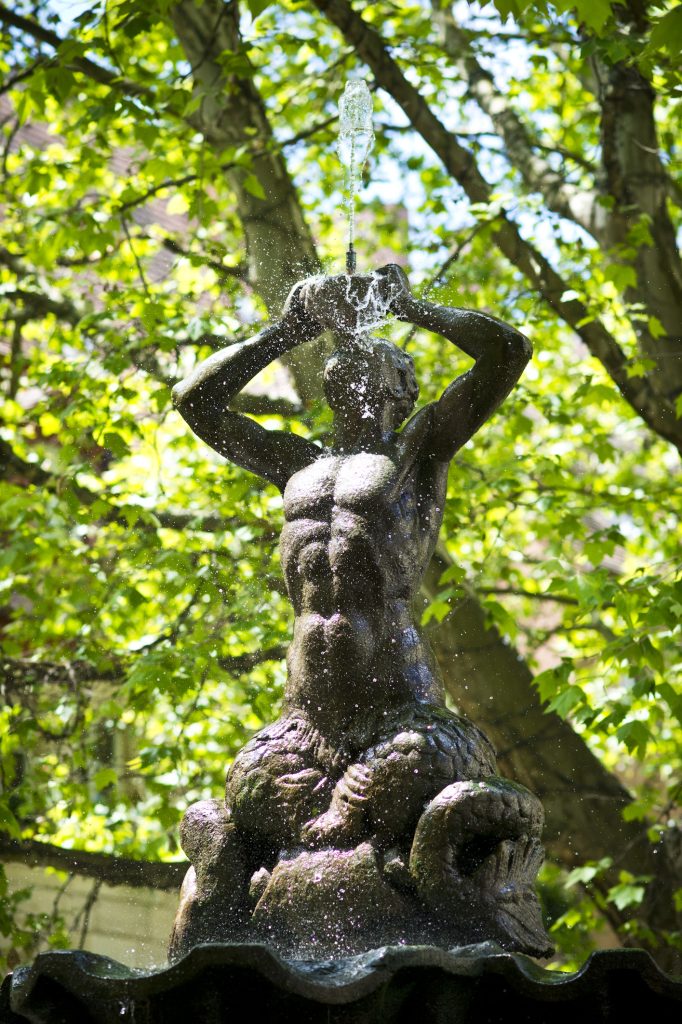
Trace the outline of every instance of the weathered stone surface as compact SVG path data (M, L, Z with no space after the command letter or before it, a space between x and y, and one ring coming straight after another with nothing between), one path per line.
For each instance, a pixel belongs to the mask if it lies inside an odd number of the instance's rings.
M370 843L365 842L350 850L305 851L290 859L280 858L254 911L253 920L263 939L292 956L302 958L320 956L343 957L365 945L368 950L379 944L383 935L401 931L405 920L414 910L414 902L402 897L384 876L377 852ZM298 906L305 908L305 914L297 915L291 910Z
M223 801L211 800L194 804L187 812L182 822L181 837L183 848L192 862L184 880L170 944L169 955L174 958L180 950L183 936L191 934L196 942L207 942L220 936L239 935L247 915L244 896L249 879L247 872L247 857L237 830Z
M295 618L282 716L245 745L228 772L224 806L212 801L188 810L181 841L192 865L184 886L170 950L175 959L202 941L263 939L289 955L328 957L365 951L377 944L434 941L447 945L493 939L508 949L543 955L550 951L533 885L541 860L542 807L529 791L497 777L494 750L481 730L445 708L441 679L413 607L441 527L450 459L508 395L531 354L524 336L489 315L415 301L403 272L393 265L373 274L310 279L293 288L282 319L249 341L214 354L174 391L175 404L197 434L223 455L278 486L283 494L282 567ZM325 393L334 413L334 443L321 448L292 433L271 432L228 409L232 397L269 362L326 329L336 329L340 347L325 365ZM400 428L413 409L418 391L412 358L367 331L388 312L443 335L474 358L476 365Z

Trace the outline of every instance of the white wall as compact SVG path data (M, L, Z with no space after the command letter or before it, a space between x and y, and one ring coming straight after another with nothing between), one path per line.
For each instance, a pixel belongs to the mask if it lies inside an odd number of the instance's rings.
M165 963L168 940L180 892L163 892L147 889L102 885L91 910L83 949L109 956L129 966L143 968L160 967ZM29 868L16 864L6 864L5 869L11 890L34 886L31 899L21 904L21 912L51 913L57 896L68 876L40 868ZM69 928L73 949L79 945L83 920L82 912L93 890L94 880L74 875L58 900L58 909ZM81 920L73 927L80 913ZM32 953L25 958L32 961Z

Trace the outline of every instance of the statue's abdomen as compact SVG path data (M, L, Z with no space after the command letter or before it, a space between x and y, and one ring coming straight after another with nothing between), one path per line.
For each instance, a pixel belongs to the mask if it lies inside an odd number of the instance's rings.
M296 613L290 668L325 670L327 674L338 679L350 670L364 672L371 666L385 627L383 580L374 556L374 546L363 523L342 511L333 515L331 523L308 520L295 520L285 525L281 539L282 561L287 585Z

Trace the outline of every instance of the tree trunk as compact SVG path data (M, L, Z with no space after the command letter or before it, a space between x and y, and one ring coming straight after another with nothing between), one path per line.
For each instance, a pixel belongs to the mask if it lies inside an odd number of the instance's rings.
M633 322L642 354L654 363L648 375L663 398L671 402L682 393L682 268L673 225L668 212L669 179L660 157L654 114L654 93L651 85L634 66L620 64L608 65L596 59L595 64L602 115L601 127L602 157L607 192L616 202L608 220L615 260L626 263L618 251L635 248L637 253L633 265L638 281L624 292L627 302L643 304L645 314L658 320L664 332L659 338L652 334L646 319ZM649 231L650 244L633 244L632 231Z
M242 51L237 3L220 0L182 0L171 9L173 25L192 69L195 89L201 97L199 120L205 139L219 152L229 148L243 146L255 151L250 168L235 168L227 171L227 177L236 197L237 210L244 230L250 279L256 292L262 297L271 316L277 316L291 288L296 282L320 270L315 247L285 162L276 145L263 103L251 77L226 74L219 61L221 54ZM325 349L324 342L318 342L303 353L296 349L283 360L292 371L302 401L321 397L319 373ZM252 184L251 175L259 184L265 197L257 195L258 188Z

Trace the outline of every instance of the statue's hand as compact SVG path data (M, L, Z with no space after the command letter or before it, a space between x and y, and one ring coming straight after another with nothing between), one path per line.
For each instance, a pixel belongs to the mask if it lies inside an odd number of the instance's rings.
M282 313L283 320L296 321L300 323L310 323L316 326L319 335L327 326L313 315L309 308L306 300L307 290L312 281L304 280L294 285L285 302Z
M398 264L389 264L377 270L375 274L379 275L389 303L389 310L398 317L409 316L409 306L415 301L412 295L408 278L403 269Z

